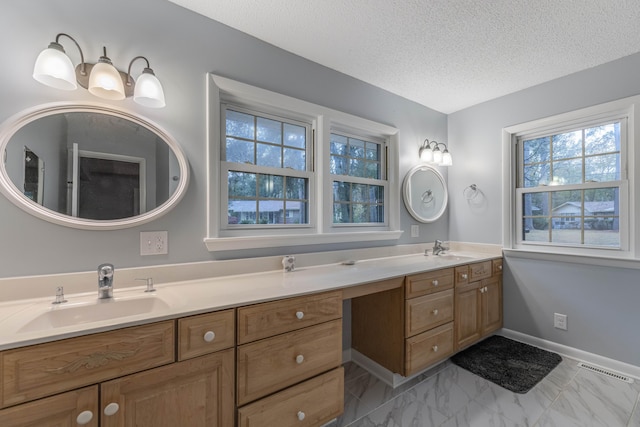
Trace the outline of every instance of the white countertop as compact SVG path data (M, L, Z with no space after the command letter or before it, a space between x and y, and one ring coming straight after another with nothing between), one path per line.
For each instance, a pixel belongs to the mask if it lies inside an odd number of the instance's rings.
M288 273L281 270L232 275L158 284L154 293L144 293L144 287L117 288L117 282L114 288L114 300L97 300L97 292L66 295L67 302L59 305L51 305L52 298L31 298L0 303L0 351L29 345L153 322L273 300L356 286L396 277L492 259L501 256L495 252L457 251L442 257L427 256L416 254L361 260L352 265L337 263L298 268ZM61 326L28 327L35 317L75 308L86 308L85 313L103 313L102 318L83 318L81 314L71 323ZM151 307L143 313L133 311L124 316L112 318L109 314L114 305L128 302L130 307Z

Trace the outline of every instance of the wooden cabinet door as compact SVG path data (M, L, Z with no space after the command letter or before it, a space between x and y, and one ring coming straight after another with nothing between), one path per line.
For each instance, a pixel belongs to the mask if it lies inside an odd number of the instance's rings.
M99 418L98 413L98 386L92 386L46 398L5 409L0 411L0 426L13 427L70 427L75 426L98 427Z
M469 284L457 287L455 293L456 302L455 309L455 319L456 339L457 349L461 349L477 341L481 338L481 298L480 289L482 282L478 281Z
M232 348L223 351L131 375L101 384L101 427L175 427L179 426L200 427L226 427L234 425L234 352Z
M482 335L484 336L501 328L503 323L502 296L502 284L501 275L496 275L489 279L483 280L482 285L483 292L481 293L482 305Z

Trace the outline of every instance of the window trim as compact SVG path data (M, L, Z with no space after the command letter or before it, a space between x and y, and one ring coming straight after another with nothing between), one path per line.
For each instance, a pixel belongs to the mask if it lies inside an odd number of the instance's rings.
M399 134L396 128L243 83L210 73L206 80L207 91L206 114L206 144L207 196L206 200L207 222L206 236L203 241L210 252L235 250L357 242L388 241L397 241L403 232L400 228L400 202L398 192L389 192L388 209L388 224L382 227L347 227L331 227L332 221L327 222L326 211L332 209L332 191L323 191L324 186L332 177L328 171L329 148L328 143L332 128L344 130L360 135L370 135L386 139L388 148L387 159L388 174L387 179L388 188L396 188L398 184L398 152ZM315 192L315 209L309 209L310 221L314 220L315 227L241 230L223 230L221 226L221 210L218 205L221 201L220 167L221 163L221 135L220 122L222 102L248 108L303 121L310 121L315 132L312 153L315 163L315 179L309 182L310 192Z
M636 124L640 122L640 96L635 96L504 128L502 132L503 188L503 246L505 254L521 257L531 257L537 259L601 265L610 265L613 261L637 268L637 264L640 259L637 250L640 239L639 228L633 219L638 211L638 187L634 185L636 165L640 164L638 157L639 151L634 148L635 141L640 141ZM620 185L620 191L627 194L620 197L620 212L626 216L626 230L621 229L621 249L609 249L588 247L584 248L544 245L518 245L518 214L516 201L519 196L517 185L518 179L518 152L516 145L518 136L552 133L556 130L580 126L584 123L627 117L627 138L621 149L621 178L627 178L612 183ZM625 248L625 238L628 243Z

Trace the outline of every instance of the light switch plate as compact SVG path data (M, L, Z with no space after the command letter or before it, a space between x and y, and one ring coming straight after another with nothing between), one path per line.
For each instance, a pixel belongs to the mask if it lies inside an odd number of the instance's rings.
M411 225L411 237L419 237L420 232L419 225Z
M140 254L144 256L147 255L157 255L168 254L168 231L153 231L151 232L140 232Z

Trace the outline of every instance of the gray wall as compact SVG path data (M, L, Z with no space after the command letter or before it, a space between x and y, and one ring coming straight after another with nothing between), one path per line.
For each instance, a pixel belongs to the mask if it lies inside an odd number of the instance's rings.
M160 219L136 228L112 231L82 231L51 224L23 212L4 197L0 197L0 277L7 277L92 270L105 261L113 262L117 267L125 267L210 260L215 258L203 245L206 229L205 106L205 76L210 72L396 127L400 130L400 178L416 163L420 142L426 138L447 141L447 116L286 52L163 0L108 0L97 1L75 0L3 0L0 4L0 36L7 41L4 46L5 64L0 69L0 123L19 111L41 104L59 101L86 101L110 103L94 97L82 89L70 92L56 90L37 83L31 76L36 56L61 32L69 33L79 42L88 61L94 63L101 54L103 44L116 67L125 71L130 60L137 55L145 55L165 89L167 108L157 110L140 107L130 99L112 104L139 114L157 123L175 137L185 152L190 163L191 179L187 194L176 208ZM410 238L410 225L415 223L401 206L401 227L405 232L399 243L419 243L448 237L448 218L420 226L420 238ZM169 234L169 255L141 257L139 253L139 231L167 230ZM269 250L243 251L215 254L217 258L270 255L336 249L335 245ZM61 42L74 63L79 63L79 55L73 43L63 37ZM375 246L370 243L343 245L341 249ZM141 72L142 62L134 64L134 74Z
M449 189L452 195L450 207L450 239L455 240L500 244L502 240L502 133L501 128L634 95L640 93L640 53L619 60L451 114L448 123L450 145L455 152L463 153L449 172ZM640 312L637 307L640 300L640 282L637 270L593 266L507 257L504 284L505 327L524 333L636 365L640 365L640 342L637 338L637 326L640 322ZM486 196L486 203L480 208L468 204L462 196L463 188L475 182ZM553 329L553 312L568 314L568 331Z

